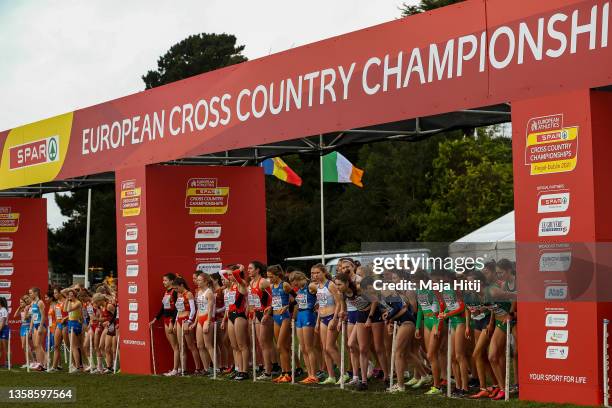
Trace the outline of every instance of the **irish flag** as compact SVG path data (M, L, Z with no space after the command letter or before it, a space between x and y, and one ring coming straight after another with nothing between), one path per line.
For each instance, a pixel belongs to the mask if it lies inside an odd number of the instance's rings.
M301 186L303 180L280 158L277 157L264 160L261 165L264 169L264 173L267 175L272 175L283 181L297 186Z
M323 156L323 182L352 183L360 187L364 187L361 180L364 171L356 167L341 154L338 152L333 152Z

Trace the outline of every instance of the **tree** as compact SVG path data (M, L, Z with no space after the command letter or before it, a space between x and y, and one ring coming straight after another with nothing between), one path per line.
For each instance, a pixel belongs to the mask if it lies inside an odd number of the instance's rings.
M243 62L248 59L240 53L246 48L242 45L236 46L237 39L234 35L224 34L203 33L192 35L174 45L162 56L157 61L158 70L150 71L142 77L147 89L149 89L206 72Z
M421 0L420 4L416 5L408 5L403 3L400 9L402 13L402 17L405 17L443 7L453 4L458 3L465 1L466 0Z
M452 241L511 211L513 207L513 177L511 140L503 137L492 137L493 132L480 129L478 138L465 137L440 143L438 156L433 162L433 170L428 177L431 187L430 197L425 200L427 211L417 217L420 231L419 240L433 242L447 242Z
M82 274L84 270L85 244L87 208L87 189L74 191L71 195L63 195L55 194L55 200L62 214L68 218L61 227L56 230L49 230L49 257L55 273L67 276L75 274ZM115 193L114 185L101 185L92 188L92 211L90 235L90 266L101 267L106 275L117 270L116 251Z

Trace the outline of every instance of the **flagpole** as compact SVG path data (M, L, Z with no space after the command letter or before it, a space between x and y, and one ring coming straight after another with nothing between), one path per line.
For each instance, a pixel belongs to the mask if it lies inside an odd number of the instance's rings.
M319 138L320 148L320 211L321 233L321 263L325 265L325 240L324 217L324 192L323 188L324 184L323 169L323 135L321 134Z

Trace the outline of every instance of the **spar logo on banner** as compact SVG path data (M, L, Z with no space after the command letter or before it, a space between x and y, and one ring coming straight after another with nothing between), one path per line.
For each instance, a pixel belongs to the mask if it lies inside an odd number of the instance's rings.
M570 230L571 221L571 217L566 217L544 218L540 220L538 231L538 236L542 237L555 236L564 236L568 234Z
M20 213L14 213L11 211L11 207L0 207L0 233L16 233L19 227ZM10 244L5 243L4 246L8 246ZM11 242L11 248L6 249L12 249L12 240Z
M55 179L61 170L67 154L73 119L73 113L68 113L17 128L13 129L8 133L0 162L0 189L15 187L45 182Z
M217 178L193 178L188 180L186 192L186 196L185 205L188 210L190 215L205 214L224 214L227 212L229 203L229 194L230 188L217 186Z
M9 164L9 168L11 171L27 167L36 166L59 161L59 146L60 138L58 134L50 137L19 145L9 148L9 155L10 159Z
M570 202L570 195L569 190L568 192L564 192L548 194L543 194L538 197L538 213L543 213L564 212L568 210Z
M137 186L136 180L129 180L121 182L121 202L120 204L123 217L129 217L136 216L140 215L141 211L141 199L142 191L141 187Z
M578 126L572 126L564 127L563 118L563 113L546 116L533 118L528 121L527 126L527 140L525 154L525 165L530 166L530 175L536 175L564 172L568 172L574 170L577 164L578 142Z

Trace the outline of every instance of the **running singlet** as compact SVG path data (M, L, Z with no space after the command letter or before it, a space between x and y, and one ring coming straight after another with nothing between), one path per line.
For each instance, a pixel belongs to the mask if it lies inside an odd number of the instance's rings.
M431 317L436 316L440 311L440 304L436 295L432 290L416 290L417 297L417 301L425 317Z
M308 288L310 282L307 282L305 286L297 291L296 301L297 301L299 311L300 310L313 310L318 297L314 294L312 294Z
M289 305L289 295L285 292L283 283L282 282L276 285L272 285L272 309L275 311L281 310L284 307Z
M335 306L335 302L334 298L329 290L329 285L331 281L327 280L323 287L317 286L317 294L316 294L318 305L319 303L319 308L331 307Z
M54 305L56 320L59 321L67 317L69 315L64 311L63 307L63 303L62 303L59 302Z
M8 312L6 308L2 307L1 309L0 307L0 323L4 323L4 327L8 327Z
M218 320L222 319L225 313L226 308L225 297L225 290L222 288L218 288L215 293L215 304L216 316L217 320Z
M42 319L42 316L41 311L39 307L38 301L34 302L31 306L31 314L33 323L36 325L40 323Z
M178 294L178 296L176 300L175 305L177 312L181 313L184 312L189 312L191 311L189 303L189 301L187 298L187 291L182 294Z
M347 306L347 311L365 311L369 309L372 302L365 297L361 295L356 295L354 294L350 297L345 295L346 302ZM348 308L350 304L351 308Z
M229 307L229 312L241 313L245 313L246 307L245 296L239 290L237 284L233 284L227 294Z
M47 316L49 324L49 329L50 331L54 331L56 326L56 321L54 308L55 307L50 305L50 306L47 312Z
M207 295L208 291L212 291L210 290L212 289L208 288L204 291L199 290L197 296L196 300L197 306L197 310L198 314L203 315L208 314L208 304Z
M260 283L262 278L259 278L254 285L252 283L249 287L248 298L248 302L249 306L253 307L254 311L263 311L266 307L270 306L271 299L272 295L269 287L262 291L260 287Z
M442 296L444 300L446 307L444 311L448 317L459 315L464 311L464 302L457 297L457 293L453 290L442 290Z
M79 323L82 319L82 309L80 308L76 308L78 309L72 310L68 313L68 319L71 321L79 321Z

